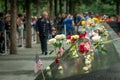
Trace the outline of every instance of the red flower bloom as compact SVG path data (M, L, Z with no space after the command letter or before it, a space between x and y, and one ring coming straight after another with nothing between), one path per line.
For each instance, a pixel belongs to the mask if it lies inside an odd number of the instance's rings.
M85 46L84 42L83 44L82 42L79 46L79 52L84 53L84 52L88 53L90 50L89 51L89 46Z
M71 42L74 43L77 41L74 39L72 39Z
M72 34L70 35L69 36L68 34L67 39L71 39Z
M57 56L55 59L56 64L57 63L59 63L59 58Z
M82 33L80 33L79 36L79 38L85 38L86 34L86 32Z
M84 50L84 44L82 42L79 46L79 52L82 52L83 54Z
M84 52L88 53L90 50L86 47L84 45Z

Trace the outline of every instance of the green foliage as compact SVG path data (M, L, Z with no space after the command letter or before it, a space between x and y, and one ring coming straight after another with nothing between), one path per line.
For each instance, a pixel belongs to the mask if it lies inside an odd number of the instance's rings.
M52 54L54 51L55 50L51 50L49 54Z
M114 4L108 4L110 3L105 4L105 2L101 2L100 0L96 0L96 2L92 3L88 3L89 5L86 4L76 5L76 10L79 12L85 12L92 11L97 14L98 13L102 13L108 15L112 15L116 13L116 5ZM111 0L111 1L112 1L113 0Z
M81 12L85 12L92 11L96 13L103 13L108 15L112 15L116 13L116 2L120 2L120 0L62 0L62 5L64 1L68 1L66 2L71 1L74 3L74 13ZM25 0L17 0L17 6L19 6L18 9L19 9L19 13L25 12L25 7L24 9L25 5ZM47 7L50 0L40 0L40 8L41 6L40 10L41 12L45 10L46 10L46 5ZM38 0L30 0L31 2L31 7L32 5L31 10L32 15L34 15L35 17L36 13L36 1ZM4 2L6 0L0 0L0 11L5 11L5 7ZM8 5L7 3L9 9L9 0L8 1ZM64 10L63 7L62 9Z
M53 44L54 46L55 47L60 47L58 48L62 47L62 43L57 43Z

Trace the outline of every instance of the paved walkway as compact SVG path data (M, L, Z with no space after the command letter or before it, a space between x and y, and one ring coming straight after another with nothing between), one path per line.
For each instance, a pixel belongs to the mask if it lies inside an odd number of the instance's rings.
M33 70L35 61L35 55L38 54L39 54L41 61L42 59L43 64L42 69L44 69L54 61L55 55L55 54L44 56L46 55L41 55L40 52L41 54L40 49L40 45L38 44L33 44L33 48L28 49L24 48L18 48L18 54L16 55L10 55L0 56L0 80L34 80L37 75L35 75ZM49 50L53 49L51 48L53 47L49 45L48 48L49 46Z

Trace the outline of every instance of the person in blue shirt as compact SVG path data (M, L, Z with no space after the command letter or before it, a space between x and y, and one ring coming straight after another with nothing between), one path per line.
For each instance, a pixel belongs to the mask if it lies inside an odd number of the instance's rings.
M85 19L83 20L88 20L90 17L88 12L85 12L84 15Z
M63 25L66 25L66 36L72 34L73 25L74 23L73 18L69 13L64 20L63 23Z
M82 18L79 14L77 17L77 21L76 22L77 24L82 21Z

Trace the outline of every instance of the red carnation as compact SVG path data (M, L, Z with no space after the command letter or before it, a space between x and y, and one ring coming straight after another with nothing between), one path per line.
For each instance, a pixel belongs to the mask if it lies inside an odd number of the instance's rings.
M84 53L84 52L88 53L90 50L88 49L90 48L84 45L86 44L82 43L79 45L79 52Z
M67 39L71 39L72 34L70 35L69 36L68 34Z
M59 63L59 58L57 56L55 59L56 64L57 63Z
M85 38L86 34L86 32L82 33L80 33L79 36L79 38Z
M84 44L82 42L79 46L79 52L83 53L84 51Z
M88 53L90 50L86 47L84 47L84 52Z

